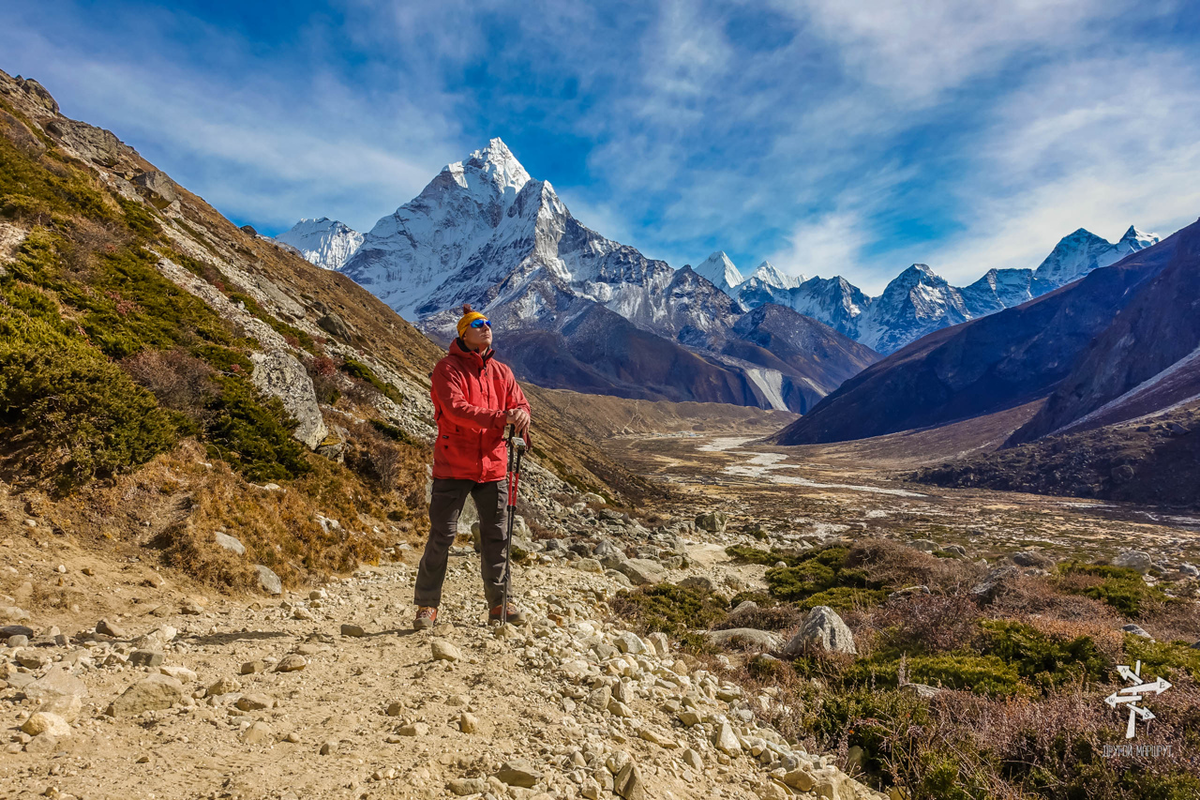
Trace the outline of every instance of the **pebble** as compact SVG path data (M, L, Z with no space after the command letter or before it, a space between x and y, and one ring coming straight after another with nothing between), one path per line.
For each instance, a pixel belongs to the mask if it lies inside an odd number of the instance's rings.
M460 661L463 657L461 652L454 644L442 639L434 639L431 644L432 657L436 660L443 660L453 662Z
M292 672L302 670L306 667L308 663L304 656L296 654L290 654L281 659L275 668L275 672Z

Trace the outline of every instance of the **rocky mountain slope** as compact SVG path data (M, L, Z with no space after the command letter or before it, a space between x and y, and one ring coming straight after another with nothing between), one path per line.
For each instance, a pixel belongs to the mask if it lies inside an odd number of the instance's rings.
M1109 266L1094 271L1081 280L1016 307L929 334L850 379L808 414L776 436L780 444L817 443L861 438L964 419L1013 407L1047 395L1065 378L1093 338L1105 331L1145 286L1165 269L1185 235L1180 233Z
M584 227L571 215L548 182L533 179L499 138L464 161L448 165L417 197L377 223L341 270L437 339L451 339L459 305L467 301L486 312L504 333L500 347L519 376L552 387L644 398L731 403L803 412L839 383L833 376L862 361L861 347L839 354L835 350L853 343L834 335L821 361L807 362L799 371L739 343L735 324L746 311L710 280L740 282L741 274L727 269L728 259L717 253L697 271L687 267L676 270Z
M157 558L189 567L228 588L253 585L270 572L285 586L348 564L377 559L397 532L421 530L432 421L428 376L443 350L344 275L314 267L289 249L239 229L108 132L64 117L41 84L0 74L0 442L0 479L48 504L62 506L67 529L118 540L154 532ZM560 424L530 387L539 436L533 456L578 488L633 499L653 489ZM152 527L113 512L112 481L157 470L164 462L183 465L204 461L207 478L184 493L173 479L161 478L163 510ZM233 515L246 528L244 557L230 561L208 545ZM355 536L326 521L344 518ZM277 506L274 491L284 492L289 502Z
M1173 253L1160 274L1140 288L1134 298L1116 316L1110 326L1089 345L1037 415L1011 437L1013 444L1032 440L1051 432L1083 429L1122 421L1200 397L1200 221L1176 233Z

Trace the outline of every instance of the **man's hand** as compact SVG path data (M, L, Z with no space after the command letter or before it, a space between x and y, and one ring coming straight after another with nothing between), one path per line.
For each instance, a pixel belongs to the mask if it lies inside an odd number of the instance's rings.
M528 430L531 420L530 414L523 409L512 409L506 412L506 424L510 424L515 425L517 435L527 439Z

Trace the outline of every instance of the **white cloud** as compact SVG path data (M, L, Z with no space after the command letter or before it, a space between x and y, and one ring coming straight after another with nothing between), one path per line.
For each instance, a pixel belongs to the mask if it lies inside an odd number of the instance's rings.
M807 220L797 223L787 236L788 246L766 257L776 266L789 275L797 275L829 277L841 275L868 292L876 289L869 275L861 274L858 268L862 249L868 242L866 221L854 211L835 211L813 220Z

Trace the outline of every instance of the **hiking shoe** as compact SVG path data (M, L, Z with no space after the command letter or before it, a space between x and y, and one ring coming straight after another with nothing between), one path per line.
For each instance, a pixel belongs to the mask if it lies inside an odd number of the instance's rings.
M507 622L514 624L522 624L525 620L525 616L514 604L509 603L507 607ZM489 611L489 622L497 622L501 621L502 617L503 604L496 606Z
M431 628L435 625L437 619L438 609L435 607L419 607L413 625L414 630L423 630Z

